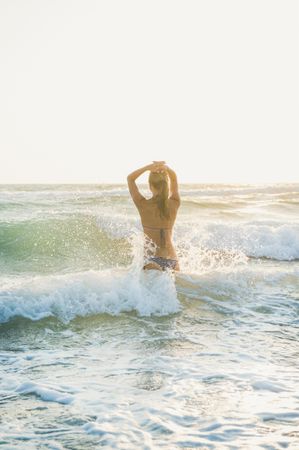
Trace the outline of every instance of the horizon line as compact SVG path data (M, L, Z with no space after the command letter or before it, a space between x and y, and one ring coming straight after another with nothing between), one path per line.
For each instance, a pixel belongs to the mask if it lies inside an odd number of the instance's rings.
M199 182L191 181L193 182L180 181L179 184L182 185L268 185L291 184L299 184L299 181L272 181L241 182ZM127 185L127 182L10 182L6 183L0 182L0 186L15 185L15 186L20 185ZM143 182L137 184L143 185L147 185L147 183Z

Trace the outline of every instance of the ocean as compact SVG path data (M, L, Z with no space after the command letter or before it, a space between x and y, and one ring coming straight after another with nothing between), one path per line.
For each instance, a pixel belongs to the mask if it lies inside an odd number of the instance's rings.
M181 272L175 275L165 272L143 271L143 238L139 218L125 185L0 185L0 449L76 450L99 449L193 449L268 450L299 449L299 184L255 185L181 185L182 201L174 231L174 240L180 260Z

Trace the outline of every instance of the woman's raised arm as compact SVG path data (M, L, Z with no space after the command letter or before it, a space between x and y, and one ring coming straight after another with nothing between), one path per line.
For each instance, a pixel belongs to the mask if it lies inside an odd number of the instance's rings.
M178 186L177 177L175 172L167 166L166 165L166 169L170 180L170 193L171 191L170 199L177 201L180 205L180 198Z
M127 176L127 181L129 189L130 194L135 204L138 205L144 198L140 192L136 184L136 179L140 177L143 173L149 170L153 170L157 167L157 163L153 163L136 170Z

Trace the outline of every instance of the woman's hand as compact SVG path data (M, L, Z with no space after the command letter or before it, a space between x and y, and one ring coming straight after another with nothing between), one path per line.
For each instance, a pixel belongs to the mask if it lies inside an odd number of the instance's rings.
M154 173L162 173L166 171L166 165L165 167L166 162L164 161L154 161L152 162L154 163L149 166L149 170Z

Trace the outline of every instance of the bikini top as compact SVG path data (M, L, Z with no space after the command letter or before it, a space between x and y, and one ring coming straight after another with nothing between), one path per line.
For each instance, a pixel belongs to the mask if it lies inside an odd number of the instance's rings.
M171 228L165 228L155 227L147 226L143 225L144 229L145 228L156 230L159 230L160 232L160 240L161 244L160 247L163 248L166 246L165 231L166 230L171 230Z

